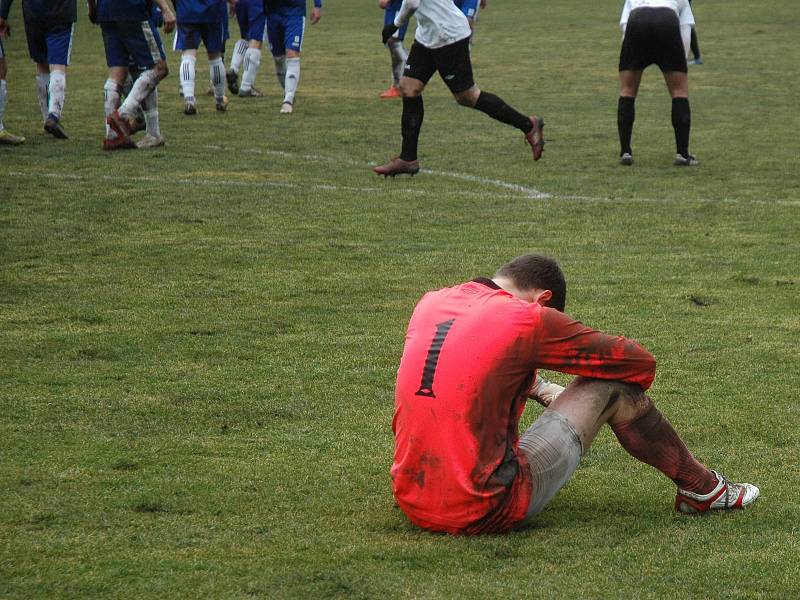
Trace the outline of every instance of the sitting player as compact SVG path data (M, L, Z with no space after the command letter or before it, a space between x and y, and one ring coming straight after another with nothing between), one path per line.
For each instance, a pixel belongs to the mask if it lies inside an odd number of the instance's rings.
M23 3L23 16L30 57L36 64L37 94L46 132L59 139L69 139L61 123L66 91L66 69L69 64L75 23L77 15L76 0L28 0ZM6 21L13 0L1 0L0 5L0 36L9 29Z
M7 145L18 145L26 142L24 137L15 135L5 129L3 121L5 113L7 94L7 85L6 78L7 68L3 43L2 38L10 33L7 24L4 29L0 32L0 144Z
M390 54L392 65L392 85L378 96L383 99L400 98L402 95L399 88L399 83L403 73L407 56L407 52L403 44L405 34L408 27L408 23L406 23L388 39L385 45L388 49ZM384 19L384 26L388 25L393 23L396 15L402 4L402 0L379 0L379 7L385 10Z
M197 114L195 91L195 67L199 45L202 40L206 49L209 61L210 77L217 111L226 112L228 103L224 93L225 85L225 71L222 55L225 40L224 23L226 16L226 0L175 0L178 25L174 49L182 51L180 74L181 85L185 103L184 114L193 115Z
M262 55L262 48L266 27L266 20L263 0L237 0L235 4L235 11L241 34L241 39L237 41L231 59L230 67L226 75L229 90L241 97L258 97L262 95L253 85L256 78ZM244 69L241 85L239 85L238 75L243 63Z
M277 79L284 90L284 96L281 107L280 112L284 114L292 114L295 97L300 75L300 57L305 26L306 10L306 0L266 0L265 4L267 19L267 31L269 46L275 63ZM314 6L312 10L311 23L316 24L321 19L322 0L314 0Z
M147 134L138 147L146 148L161 146L164 142L159 130L157 100L157 85L168 73L165 54L152 13L148 10L149 0L133 0L123 3L112 0L88 0L90 20L101 24L109 74L104 87L107 130L103 145L105 150L112 150L137 147L130 138L133 128L131 123L142 110L147 126ZM132 60L142 70L136 79L124 102L120 106L121 92L128 75L129 65ZM165 32L169 33L175 26L175 17L166 0L154 0L159 6L163 14Z

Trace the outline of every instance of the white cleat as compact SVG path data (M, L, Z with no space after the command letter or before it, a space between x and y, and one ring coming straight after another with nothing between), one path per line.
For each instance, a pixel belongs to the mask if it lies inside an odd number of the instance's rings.
M149 134L146 134L141 140L136 143L136 147L139 149L151 149L165 146L165 139L161 136L156 137Z
M289 102L283 102L280 111L281 114L291 114L293 111L293 104Z
M760 495L760 489L751 483L734 483L729 481L721 474L713 471L718 479L718 484L709 494L698 494L680 489L678 489L675 502L675 508L680 512L690 514L697 514L712 511L744 508L752 504Z

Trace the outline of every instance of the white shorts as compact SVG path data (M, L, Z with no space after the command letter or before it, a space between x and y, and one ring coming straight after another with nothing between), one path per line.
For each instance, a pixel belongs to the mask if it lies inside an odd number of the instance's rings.
M556 494L569 480L579 464L582 453L582 446L578 433L566 417L555 411L547 409L522 435L519 441L519 449L527 459L532 476L532 494L530 504L525 518L526 522L543 510Z

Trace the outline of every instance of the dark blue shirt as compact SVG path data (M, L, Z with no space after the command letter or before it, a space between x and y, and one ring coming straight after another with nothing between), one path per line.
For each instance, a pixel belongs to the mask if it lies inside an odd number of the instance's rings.
M32 21L43 22L49 24L72 23L77 20L76 0L22 0L22 4L23 18L27 21ZM13 0L0 0L0 17L7 19Z
M97 0L97 22L124 22L131 21L138 22L147 21L150 17L151 0Z
M223 21L225 17L227 7L226 0L176 0L176 15L178 24L189 23L219 23Z
M306 0L265 0L265 10L267 14L278 13L287 16L306 16ZM318 8L322 7L322 0L314 0L314 6Z

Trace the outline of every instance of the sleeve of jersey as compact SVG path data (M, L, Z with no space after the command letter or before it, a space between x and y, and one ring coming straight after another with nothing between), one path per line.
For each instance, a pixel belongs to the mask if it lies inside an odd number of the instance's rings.
M395 17L394 26L401 27L406 24L419 7L421 0L403 0L402 4Z
M314 2L313 3L315 8L322 8L322 0L314 0Z
M647 390L655 378L656 361L648 351L635 341L619 336L611 336L592 329L554 309L543 308L541 312L541 335L535 351L536 367L582 376L601 379L616 380L637 384Z

